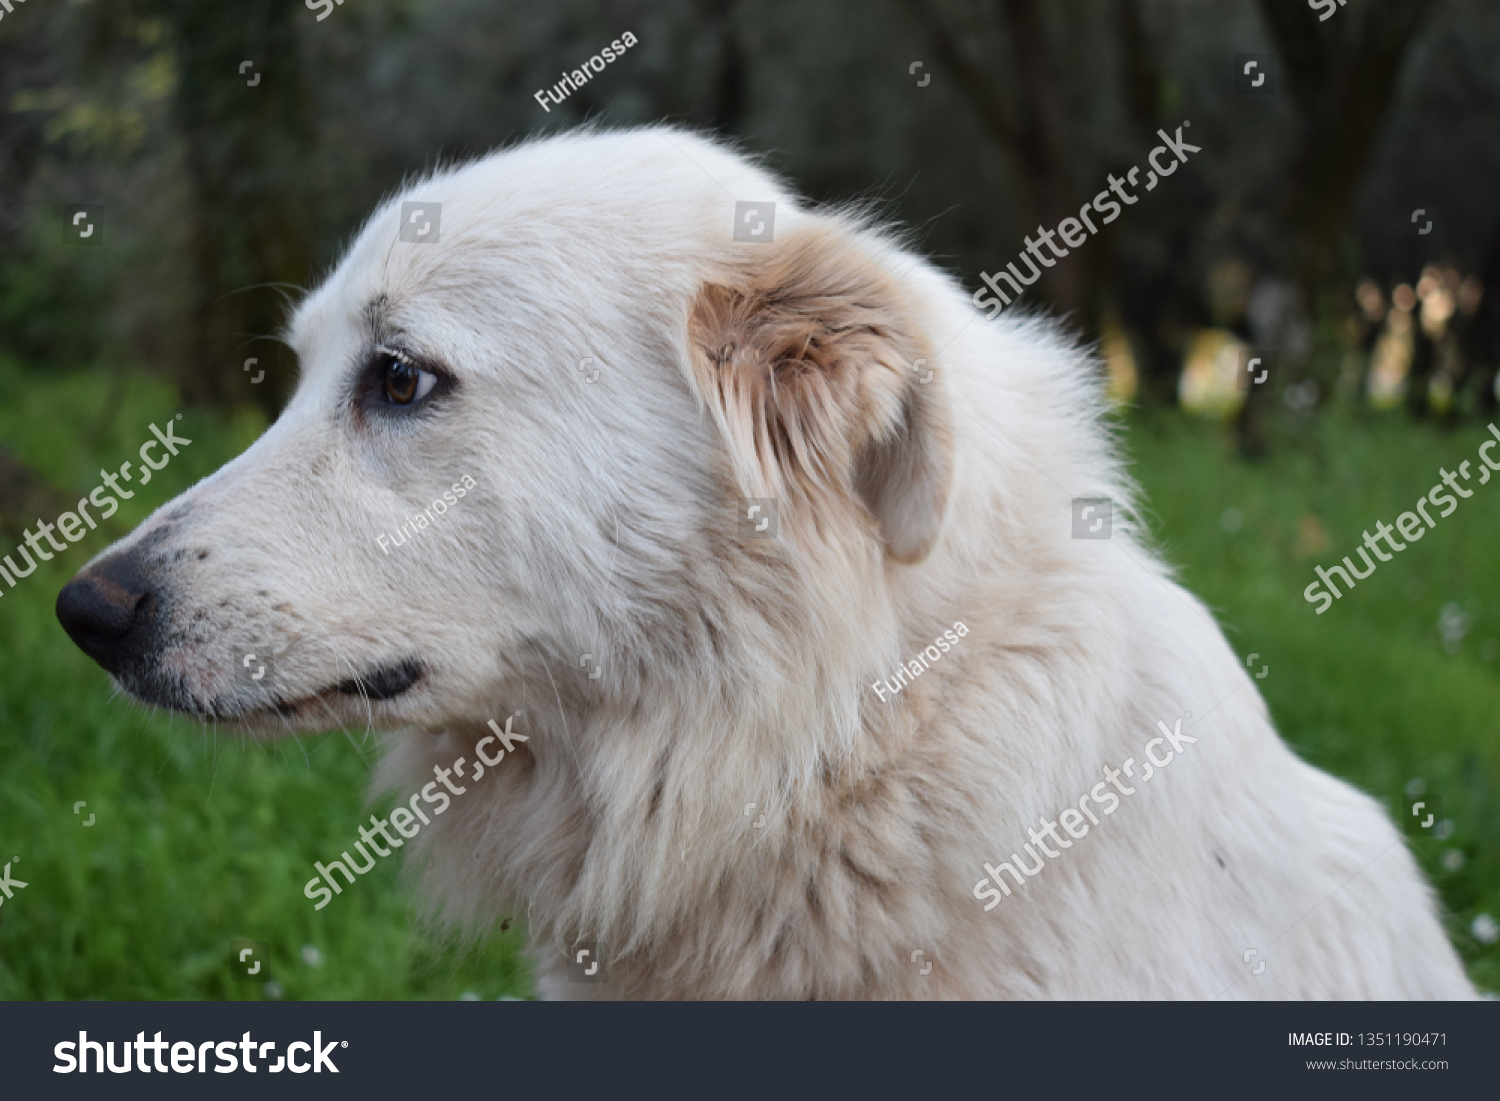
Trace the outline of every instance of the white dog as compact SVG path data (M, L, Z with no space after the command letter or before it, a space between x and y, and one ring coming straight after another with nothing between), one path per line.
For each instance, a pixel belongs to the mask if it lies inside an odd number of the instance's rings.
M554 136L429 176L381 208L291 325L304 375L289 407L258 443L89 565L58 599L72 636L139 699L272 733L343 725L397 730L377 781L405 800L509 717L526 740L465 785L406 848L443 918L479 932L511 913L526 920L546 995L645 998L1453 998L1474 996L1412 857L1379 804L1299 760L1277 737L1254 682L1199 602L1177 585L1128 519L1132 490L1103 423L1097 364L1039 320L983 320L955 281L858 217L810 210L774 178L718 144L675 129ZM1074 538L1075 498L1112 499L1112 527L1097 503Z

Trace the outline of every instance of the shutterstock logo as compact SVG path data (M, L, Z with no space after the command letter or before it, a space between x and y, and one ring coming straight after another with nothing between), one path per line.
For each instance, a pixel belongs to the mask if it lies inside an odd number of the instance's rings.
M87 1031L79 1031L77 1041L61 1041L54 1046L54 1074L89 1073L91 1063L95 1073L129 1073L138 1068L141 1073L169 1071L180 1074L205 1073L229 1074L237 1071L279 1073L340 1073L330 1054L337 1048L349 1048L349 1040L322 1042L322 1031L313 1031L311 1042L297 1040L286 1045L284 1054L276 1055L277 1041L256 1041L248 1030L237 1040L194 1042L163 1040L160 1030L147 1042L144 1031L138 1032L135 1039L120 1041L122 1060L117 1064L115 1058L116 1041L89 1040ZM210 1056L218 1061L209 1067Z
M972 890L973 898L987 902L983 909L987 913L1013 892L1001 872L1008 873L1017 887L1025 887L1029 878L1039 875L1046 867L1045 857L1055 860L1090 832L1090 822L1095 827L1119 809L1122 797L1132 796L1185 752L1185 746L1197 743L1199 739L1183 732L1183 721L1192 717L1187 712L1170 727L1162 720L1157 720L1156 729L1161 733L1144 744L1141 761L1129 756L1120 768L1103 766L1104 779L1051 820L1040 817L1041 830L1028 826L1029 842L1023 844L997 867L987 862L981 866L988 875L976 883ZM1030 856L1034 866L1021 857L1022 852ZM1048 847L1048 839L1058 848ZM1170 745L1159 755L1157 750ZM1125 783L1128 778L1135 786Z
M1072 505L1072 539L1110 539L1112 530L1112 502L1109 498L1093 497L1073 498Z
M770 243L774 238L775 206L774 202L737 202L735 209L735 222L733 239L737 242L760 243Z
M607 967L604 961L603 946L596 942L583 942L576 947L569 960L568 969L569 981L578 982L601 983L607 981Z
M1277 374L1275 357L1266 351L1246 349L1241 355L1240 369L1236 377L1237 387L1241 392L1250 393L1273 392L1277 387Z
M441 204L434 202L403 202L401 208L401 223L399 237L401 241L411 243L435 243L439 240Z
M775 499L740 498L738 518L738 530L741 538L776 539L779 533L779 521Z
M275 665L274 658L268 647L262 647L260 652L248 651L243 654L240 662L235 668L236 683L246 687L268 687L275 682Z
M8 862L4 865L3 872L0 876L0 892L3 892L4 898L0 900L0 906L3 906L5 900L13 898L13 891L27 887L28 883L13 878L11 870L13 863L18 862L20 858L16 855L12 862Z
M64 209L68 234L66 239L71 243L96 247L102 243L103 231L103 207L99 204L69 204Z
M1255 95L1273 95L1275 91L1275 55L1270 53L1241 53L1235 55L1235 65L1234 78L1235 90L1238 94Z
M1500 452L1491 454L1500 444L1500 428L1493 422L1486 426L1493 438L1485 440L1477 449L1477 459L1463 460L1455 472L1439 467L1440 481L1414 503L1414 511L1400 513L1393 526L1377 520L1375 534L1362 530L1363 546L1357 545L1353 548L1366 568L1362 572L1355 564L1352 556L1346 555L1339 564L1327 568L1315 566L1316 579L1304 589L1304 600L1319 605L1314 611L1319 616L1355 587L1357 581L1371 578L1379 564L1387 562L1436 527L1436 520L1448 517L1458 508L1459 500L1473 497L1476 491L1467 485L1485 486L1500 469ZM1440 510L1434 519L1428 505ZM1380 545L1383 539L1390 553Z

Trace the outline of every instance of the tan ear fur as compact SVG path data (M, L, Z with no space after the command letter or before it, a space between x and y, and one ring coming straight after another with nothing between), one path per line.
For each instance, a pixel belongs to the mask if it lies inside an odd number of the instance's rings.
M934 355L914 318L920 312L911 295L851 232L831 222L802 225L769 246L751 246L702 287L689 315L689 344L697 382L728 443L736 477L746 497L774 497L814 511L822 524L824 508L862 509L876 524L887 554L897 562L917 563L931 551L943 522L952 474L951 420Z

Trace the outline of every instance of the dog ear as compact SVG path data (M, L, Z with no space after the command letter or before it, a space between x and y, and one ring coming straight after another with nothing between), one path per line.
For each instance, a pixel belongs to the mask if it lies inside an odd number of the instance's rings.
M689 316L689 342L696 382L727 440L736 477L747 497L773 497L822 517L827 506L859 501L876 522L887 553L902 564L922 561L934 546L944 517L952 474L951 418L930 351L916 318L922 309L866 246L839 225L815 221L741 258L702 286Z

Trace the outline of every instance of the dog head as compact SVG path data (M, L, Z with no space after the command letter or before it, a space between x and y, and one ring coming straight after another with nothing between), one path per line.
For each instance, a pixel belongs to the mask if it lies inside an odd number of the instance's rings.
M302 372L289 406L256 444L93 560L59 595L58 616L77 643L140 700L269 732L356 723L383 727L485 719L508 688L527 681L544 693L626 695L665 668L687 664L704 678L753 675L733 653L783 654L790 674L800 648L856 645L869 629L849 608L877 608L888 567L919 562L939 539L951 480L951 433L929 316L944 279L853 218L807 211L770 176L714 143L677 130L570 134L522 146L422 180L375 212L333 274L297 308L288 333ZM736 209L760 211L766 239L737 231Z

